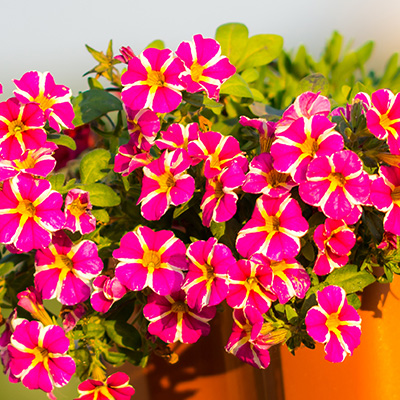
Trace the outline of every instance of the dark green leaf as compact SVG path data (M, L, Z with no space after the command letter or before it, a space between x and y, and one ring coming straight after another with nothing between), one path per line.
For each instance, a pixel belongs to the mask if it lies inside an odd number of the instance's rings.
M224 235L225 231L225 222L219 223L212 221L211 224L210 229L212 233L215 238L219 239Z
M101 179L107 175L109 171L103 171L108 168L108 167L111 156L110 152L104 149L99 148L92 151L86 154L83 158L80 165L80 169L81 183L86 184L93 183Z
M359 298L356 293L352 293L348 295L347 296L347 300L349 305L353 306L355 309L359 309L361 305L361 302Z
M106 329L107 335L114 341L116 345L129 349L134 350L139 349L141 345L141 337L137 330L131 325L125 322L112 320L108 320L103 322Z

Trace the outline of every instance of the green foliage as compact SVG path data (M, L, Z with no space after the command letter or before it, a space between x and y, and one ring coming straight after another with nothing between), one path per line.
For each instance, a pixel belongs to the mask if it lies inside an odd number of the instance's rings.
M96 182L100 180L105 177L108 173L109 162L111 158L110 152L104 149L95 149L85 155L82 159L80 165L80 170L81 182L84 184L88 184Z

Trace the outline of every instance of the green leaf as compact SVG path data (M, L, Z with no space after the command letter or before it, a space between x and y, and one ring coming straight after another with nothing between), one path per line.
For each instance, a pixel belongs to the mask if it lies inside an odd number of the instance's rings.
M225 222L219 223L212 221L210 227L210 229L212 233L215 238L219 239L224 235L225 231Z
M221 86L220 93L223 94L229 94L235 96L249 98L253 98L252 93L248 85L244 79L240 75L236 74L230 78Z
M80 169L81 183L86 184L93 183L105 177L108 173L108 171L102 171L109 168L109 162L111 155L109 151L104 149L99 148L92 151L86 154L83 158L80 165Z
M52 190L60 191L62 188L64 184L65 176L64 174L55 174L50 176L46 179L50 182Z
M358 58L360 67L364 67L363 66L369 59L370 58L374 48L374 43L373 41L369 41L364 44L358 49L356 50L356 54Z
M254 68L250 68L245 70L241 73L241 77L248 83L251 83L255 81L259 78L259 72Z
M125 354L119 352L111 351L108 350L103 353L106 361L115 366L117 366L121 365L126 361L127 357Z
M356 82L352 89L350 93L350 101L360 92L364 92L370 94L371 94L371 92L365 85L358 81L359 82Z
M108 223L110 219L110 217L108 213L105 209L97 209L95 210L91 210L92 214L95 216L96 220L104 223Z
M89 192L90 198L91 203L95 206L104 207L111 207L119 205L121 201L120 197L108 186L104 184L98 183L91 183L93 184L81 185L80 184L80 188Z
M255 67L268 64L279 56L283 47L283 39L280 35L266 34L254 35L248 39L246 48L244 54L236 66L238 72L248 68Z
M347 300L349 305L353 306L355 309L359 309L361 305L361 302L359 298L356 293L352 293L348 295L347 296Z
M95 79L91 77L89 77L88 80L88 84L91 90L92 89L97 89L104 90L104 88L98 79Z
M340 286L345 290L347 294L354 293L361 290L365 287L375 282L375 277L371 274L365 270L359 272L357 265L350 264L340 268L336 269L331 273L330 273L325 281L329 285L336 285Z
M285 313L287 318L289 322L290 323L291 323L298 318L298 315L296 311L291 304L286 304L285 307Z
M146 48L153 48L161 50L165 49L165 45L163 41L158 39L153 41L148 45L147 44Z
M4 276L10 271L14 268L15 265L14 262L10 262L12 261L8 262L0 263L0 276Z
M386 65L384 73L379 83L379 87L384 88L384 87L388 87L398 71L398 61L399 55L398 53L394 53L390 58Z
M327 95L329 87L329 82L325 76L319 73L314 73L307 76L300 81L298 85L297 94L303 93L307 91L310 91L314 93L321 92L322 95Z
M332 66L333 65L338 61L340 54L342 46L343 38L337 31L334 31L331 38L327 44L324 54L324 59L327 64Z
M76 150L76 144L73 138L67 135L63 134L50 134L47 136L47 140L56 144L59 146L63 146L68 148L72 150Z
M258 90L254 88L250 88L254 101L258 102L262 102L266 100L265 99L262 93Z
M133 350L140 348L141 344L141 337L137 330L131 325L125 322L112 320L108 320L103 322L106 329L107 334L115 343L117 345L121 347Z
M248 31L247 27L243 24L237 23L230 23L219 26L217 30L215 36L216 40L220 43L221 47L221 53L229 58L230 62L235 65L240 61L244 54L247 45L248 37Z
M116 97L106 91L97 89L91 89L80 94L72 100L73 108L75 113L75 117L73 123L76 127L93 121L111 111L119 111L123 108L120 100Z

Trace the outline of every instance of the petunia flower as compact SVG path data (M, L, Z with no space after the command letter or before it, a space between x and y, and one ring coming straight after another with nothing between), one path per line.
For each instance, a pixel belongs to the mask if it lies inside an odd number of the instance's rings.
M197 140L199 135L199 127L197 123L191 123L186 126L181 124L175 123L168 126L167 131L161 131L161 139L156 140L155 143L161 150L166 149L170 150L174 150L180 148L187 150L188 146L188 143L194 140ZM192 165L196 164L192 160ZM199 163L202 160L198 160Z
M276 134L276 139L271 147L271 154L274 160L274 168L281 173L290 173L295 182L299 183L306 180L306 174L308 166L313 159L319 156L328 156L343 149L344 143L342 135L334 130L336 124L330 122L328 118L320 115L312 116L308 119L303 117L299 118L292 123L287 129Z
M298 298L304 298L310 286L310 278L304 267L294 258L288 258L281 261L272 261L261 254L256 254L249 259L257 264L268 265L272 272L272 281L269 289L276 294L281 304L287 303L291 298L295 296Z
M21 380L22 384L29 389L40 389L47 393L51 393L55 387L61 387L67 384L75 372L75 362L67 353L70 343L61 327L54 325L43 326L40 322L23 320L15 329L11 337L8 348L10 353L10 370L13 375Z
M364 204L368 199L370 191L368 174L363 171L363 166L362 162L354 152L348 150L344 150L329 156L320 156L310 162L308 169L307 176L307 181L300 183L299 193L303 201L316 207L320 207L326 216L333 219L340 220L346 218L352 211L355 206Z
M36 71L31 71L24 74L19 80L14 79L14 84L18 87L13 93L19 101L24 104L31 103L37 103L44 112L50 126L59 133L62 127L70 129L74 128L72 121L74 117L74 112L70 101L71 95L71 90L66 86L56 84L52 75L48 72L43 73Z
M283 196L276 199L263 195L256 200L256 206L250 219L239 232L236 243L236 247L238 251L242 256L247 258L256 253L260 253L275 261L280 261L287 258L295 257L298 253L300 249L300 237L304 236L308 229L308 224L306 220L303 216L298 202L288 196Z
M95 243L88 240L84 240L75 245L72 242L64 232L60 231L53 235L53 240L49 247L37 251L35 259L35 266L36 270L34 280L36 289L41 292L43 299L51 299L56 298L61 303L65 305L74 305L84 301L90 297L91 287L91 280L101 273L103 266L103 262L98 256L98 251Z
M46 132L44 129L45 119L42 111L37 104L22 104L15 98L11 98L6 101L0 103L0 157L9 160L19 159L26 150L36 150L44 146L47 138Z
M191 161L185 150L181 149L177 149L169 153L167 150L162 153L161 157L153 161L143 168L144 177L143 177L141 194L138 200L138 204L142 203L141 212L144 218L148 220L158 220L164 215L171 204L175 206L182 204L189 200L193 195L195 187L195 183L192 176L186 174L186 170L191 165Z
M240 116L239 122L242 126L251 127L257 130L259 134L259 138L261 150L261 153L269 153L271 145L275 138L275 131L277 124L276 122L268 121L266 119L262 118L251 119L245 116Z
M271 283L273 278L271 269L268 265L264 265L248 260L242 259L228 269L228 273L229 291L226 299L229 306L233 308L244 308L252 306L262 314L268 311L272 302L277 299L276 295L270 290Z
M158 337L167 343L174 343L178 341L185 343L194 343L202 336L208 335L210 331L210 327L208 323L216 315L216 307L205 307L200 311L190 308L185 299L185 292L181 290L166 296L161 296L156 293L151 293L147 299L147 303L143 309L143 313L146 319L150 321L148 328L149 333Z
M225 167L219 175L207 180L205 193L202 199L200 207L202 211L202 219L203 225L209 227L212 220L218 223L230 220L235 214L237 209L236 205L238 197L235 191L237 189L242 185L245 179L245 176L241 167L235 162L228 167Z
M319 250L317 258L315 262L313 271L318 275L325 275L333 271L334 269L342 267L347 264L349 255L353 246L355 245L356 239L355 235L347 226L343 221L333 220L328 218L325 223L317 227L314 232L314 240Z
M205 90L209 98L219 101L219 91L222 84L228 79L235 74L236 68L231 64L226 56L221 56L221 49L219 43L215 40L211 38L203 38L201 34L193 35L193 40L189 42L182 42L176 51L177 56L184 62L185 70L181 75L181 80L185 83L187 92L194 93Z
M164 230L156 232L145 226L141 226L134 231L126 233L121 240L120 248L114 250L113 255L119 262L115 270L115 274L120 283L129 289L134 291L138 291L148 287L157 293L164 296L180 289L183 282L184 276L183 272L188 266L186 258L186 248L183 242L174 236L173 232Z
M292 179L289 174L278 172L273 165L273 159L271 155L267 153L261 153L253 158L249 167L249 171L246 176L246 179L242 187L243 191L250 193L262 193L274 198L277 198L288 194L293 187L297 185Z
M16 250L27 252L33 249L39 249L48 246L51 240L51 233L63 228L65 221L65 217L61 210L62 202L62 197L58 192L51 190L51 184L46 180L32 178L31 175L21 174L9 180L6 180L3 184L3 188L0 192L0 242L6 244L15 246Z
M227 272L236 262L230 249L223 244L217 243L217 239L213 237L206 241L200 240L190 244L187 250L187 255L189 259L189 269L182 289L186 292L187 298L187 303L190 308L200 310L206 306L213 306L219 304L226 298L228 291L228 287Z
M80 189L71 189L67 194L65 201L65 206L64 210L66 221L64 228L72 232L76 232L78 231L83 235L93 232L96 228L96 218L91 214L92 205L90 201L89 194L88 192Z
M88 379L79 384L78 388L79 396L76 400L130 400L135 392L134 388L129 383L129 376L122 372L116 372L108 377L105 381L94 379Z
M120 51L120 55L114 56L114 58L122 63L128 63L130 59L131 59L136 56L130 46L123 46L118 50Z
M360 344L361 326L361 319L356 310L347 303L345 290L338 286L329 286L317 292L317 297L318 305L311 308L307 313L305 320L307 332L314 340L321 343L325 343L325 359L335 363L342 362L348 354L352 355L355 348Z
M87 313L87 307L83 303L79 303L73 306L63 306L60 312L60 316L62 319L63 328L65 332L71 331L77 324L80 319Z
M148 48L141 53L138 57L134 57L128 61L128 69L121 77L121 82L124 87L122 91L122 100L126 106L134 110L139 110L148 108L158 113L166 113L175 110L181 102L182 98L181 92L184 88L179 77L184 70L183 64L181 60L173 55L172 51L168 49L161 50L153 48Z
M233 136L224 136L218 132L208 131L210 132L199 132L199 140L191 141L188 145L188 154L193 158L205 160L204 169L204 174L206 178L212 178L220 173L222 169L231 165L235 160L245 173L247 170L248 162L243 152L241 152L238 141Z
M116 277L111 278L104 275L100 275L94 279L92 284L94 289L91 295L90 301L93 308L97 311L102 313L106 313L111 307L114 302L122 298L127 292L127 290Z
M133 144L143 151L149 151L155 140L157 133L160 129L160 121L156 113L150 110L146 109L137 110L133 110L127 107L126 109L127 119L127 125L128 131L132 140Z
M371 94L371 106L366 113L367 127L373 135L382 140L387 139L388 144L391 154L400 154L400 97L398 94L394 95L389 89L380 89Z
M331 117L337 116L341 116L343 115L346 120L350 122L352 108L357 102L361 102L363 107L362 112L364 114L366 114L367 110L371 107L371 100L370 96L366 93L362 92L359 92L353 99L351 104L346 104L346 107L338 107L331 111Z
M17 308L13 309L5 321L5 328L0 336L0 360L3 366L3 373L8 375L8 380L12 383L16 383L20 382L20 379L13 375L10 370L10 363L11 359L9 350L9 346L13 332L16 326L25 319L17 318Z

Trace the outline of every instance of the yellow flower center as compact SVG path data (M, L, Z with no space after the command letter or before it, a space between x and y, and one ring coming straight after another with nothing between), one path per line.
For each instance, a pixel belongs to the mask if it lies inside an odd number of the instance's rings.
M265 220L265 225L267 232L278 231L279 231L279 218L275 216L267 216Z
M206 270L204 274L207 280L213 279L215 276L214 272L214 268L208 264L206 263L204 266Z
M266 180L269 185L274 188L275 188L285 183L289 175L289 174L279 172L274 169L271 170L271 171L266 174Z
M389 118L387 114L384 114L380 116L380 124L386 131L389 128L394 121L393 121Z
M28 218L32 218L35 214L35 208L33 204L30 200L23 200L21 201L20 201L16 209L18 213L30 217Z
M79 218L81 215L85 214L88 204L89 203L82 203L80 202L80 198L78 197L77 199L73 200L71 204L67 206L67 208L73 216L74 216Z
M325 324L330 331L336 329L341 323L340 319L338 317L339 313L334 313L330 315L329 315Z
M165 172L165 173L158 178L158 181L161 189L165 192L169 190L171 188L175 186L175 179L172 173L168 171Z
M187 304L182 301L176 301L176 302L172 304L171 311L176 313L183 312L188 312L188 308Z
M400 186L396 187L395 187L393 191L391 193L391 197L394 203L399 204L400 202Z
M220 168L221 166L220 159L218 154L215 153L210 155L211 159L210 160L210 167L213 168Z
M14 120L13 122L12 120L8 126L8 130L11 135L21 135L21 134L25 129L26 131L26 126L19 120Z
M337 186L344 187L344 186L346 182L346 178L342 175L344 174L338 172L330 173L330 174L328 178L330 181L336 183Z
M223 189L223 184L219 181L218 180L215 184L215 195L217 198L221 198L224 194Z
M41 94L35 98L34 101L38 103L39 103L39 107L44 111L50 108L56 103L56 99L54 98L48 97L42 94Z
M278 273L286 270L287 269L287 265L286 262L282 261L276 262L277 261L272 261L270 265L272 270L274 274L278 274Z
M20 161L16 160L14 161L17 168L21 170L24 169L29 169L34 167L36 163L36 160L31 156L31 152L29 152L25 160L24 161Z
M36 347L33 353L35 357L35 361L36 361L39 363L43 363L48 357L48 351L45 349L41 347Z
M315 155L319 148L318 142L314 139L310 137L307 137L306 141L300 145L300 148L302 152L313 157Z
M258 281L256 277L252 276L251 276L247 278L245 282L245 286L248 291L252 290L256 290L256 289L258 286Z
M54 263L57 267L61 269L65 269L71 271L73 270L74 263L73 262L68 256L60 254L55 255L55 259Z
M198 82L199 82L202 76L205 67L200 65L196 60L192 65L190 69L191 71L191 77L193 81Z
M157 86L161 87L164 86L165 82L165 78L162 72L160 71L152 71L148 72L147 80L147 84L150 86Z
M143 266L147 268L149 272L153 272L154 270L159 268L161 265L161 260L157 252L153 251L154 250L150 250L146 252L145 252L143 256Z

